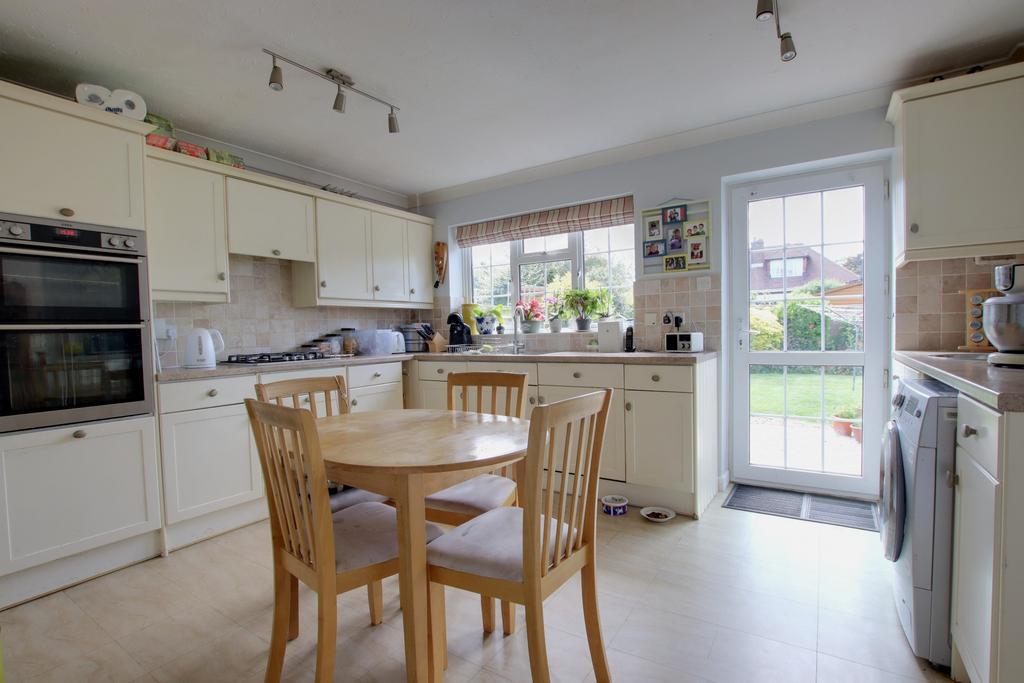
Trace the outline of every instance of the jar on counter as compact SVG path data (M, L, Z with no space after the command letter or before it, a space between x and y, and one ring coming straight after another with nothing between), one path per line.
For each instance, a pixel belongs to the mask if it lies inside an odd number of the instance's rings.
M325 335L325 339L328 343L330 348L329 355L337 356L343 352L343 337L339 334L332 333Z

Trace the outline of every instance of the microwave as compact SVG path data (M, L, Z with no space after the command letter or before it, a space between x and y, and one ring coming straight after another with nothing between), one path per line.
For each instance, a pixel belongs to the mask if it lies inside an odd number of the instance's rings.
M681 353L702 352L704 349L704 340L702 332L671 332L665 334L665 352Z

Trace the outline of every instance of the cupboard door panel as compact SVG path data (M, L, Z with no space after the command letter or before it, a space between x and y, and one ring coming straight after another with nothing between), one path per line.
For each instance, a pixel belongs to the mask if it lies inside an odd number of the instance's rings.
M364 209L318 199L316 203L317 221L317 261L320 280L317 284L321 297L373 300L371 261L370 211Z
M671 488L691 493L694 489L693 474L694 451L693 410L693 394L643 391L625 391L625 412L627 482L662 488Z
M407 220L408 275L409 293L409 301L429 304L433 302L433 284L434 280L432 226Z
M371 212L372 236L373 292L376 300L409 301L406 264L407 256L407 247L406 243L407 233L406 220L389 215Z
M149 157L146 161L147 188L146 201L149 274L154 300L227 302L229 293L225 193L225 177L213 173Z
M626 463L624 409L623 392L614 390L610 405L600 471L601 478L623 481L626 479ZM538 391L540 403L551 403L591 393L598 390L591 388L540 386ZM562 453L563 442L560 438L556 443L555 453Z
M381 385L357 387L350 389L350 408L352 413L357 413L381 410L403 410L403 395L402 386L400 382Z
M233 253L311 262L315 261L314 204L312 197L234 178L227 178L227 210L229 251Z
M447 410L447 383L435 381L421 381L418 383L419 387L419 393L418 408L436 410Z

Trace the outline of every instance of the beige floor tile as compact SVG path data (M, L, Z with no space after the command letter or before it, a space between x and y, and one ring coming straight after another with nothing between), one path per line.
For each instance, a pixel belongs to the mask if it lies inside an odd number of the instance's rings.
M147 671L163 665L202 647L236 629L237 625L221 613L201 605L194 608L170 615L142 629L119 638L117 642L137 662Z
M611 649L607 653L610 672L612 680L624 683L630 682L657 683L704 683L705 679L701 679L687 672L663 666L648 660ZM596 676L592 673L584 680L588 683L596 682Z
M545 635L548 663L552 683L574 682L579 683L593 671L588 647L586 639L545 626ZM531 681L528 644L525 628L514 635L505 639L504 644L483 667L488 670L499 674L512 681Z
M816 653L812 650L795 647L784 643L726 629L719 629L715 637L714 644L705 663L696 673L701 677L719 683L814 683L816 674Z
M670 612L653 608L636 608L609 644L610 648L651 661L680 671L695 672L701 667L711 650L718 628L711 624Z
M819 653L817 659L817 683L909 683L923 679L916 677L906 677L846 660ZM936 671L925 672L926 680L936 683L943 681L951 681L948 677Z
M80 655L73 661L63 664L40 675L28 679L28 683L66 683L72 681L79 683L133 683L145 675L144 669L132 659L130 655L114 642L91 652Z
M545 624L580 637L587 637L583 613L582 595L579 586L574 585L570 589L562 591L546 600L544 604L544 616ZM602 632L606 642L615 636L634 608L636 603L609 593L599 593L598 602ZM523 607L517 607L518 627L523 627ZM600 576L597 583L600 587Z
M273 566L271 550L271 537L269 521L263 521L211 539L213 542L232 550L247 559L270 568Z
M244 681L265 669L267 658L268 644L239 627L234 627L206 645L177 658L150 672L161 683L223 683L227 681Z
M831 655L891 673L921 680L927 680L924 673L929 667L916 658L910 648L900 625L891 621L877 620L821 609L819 615L819 652Z

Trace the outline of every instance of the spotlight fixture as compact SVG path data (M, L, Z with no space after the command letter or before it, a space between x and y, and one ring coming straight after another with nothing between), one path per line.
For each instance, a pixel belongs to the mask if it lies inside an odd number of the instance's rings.
M268 85L271 90L275 91L279 91L283 90L283 74L281 68L277 64L275 56L272 60L272 69Z
M796 58L797 53L792 35L790 32L781 33L778 0L757 0L755 19L761 22L765 22L774 19L776 34L780 44L780 57L783 62L789 62Z
M333 83L337 89L332 108L336 113L344 113L346 105L346 90L355 93L389 108L388 121L388 133L399 133L397 114L399 107L372 94L355 87L353 79L341 72L334 69L328 69L323 72L309 67L264 48L262 51L272 57L272 69L269 83L269 87L275 91L283 91L283 74L277 62L279 60L317 77Z
M756 20L763 22L772 20L774 13L774 0L758 0L756 12Z
M796 58L796 48L791 33L787 32L780 36L780 56L783 62L789 62Z

